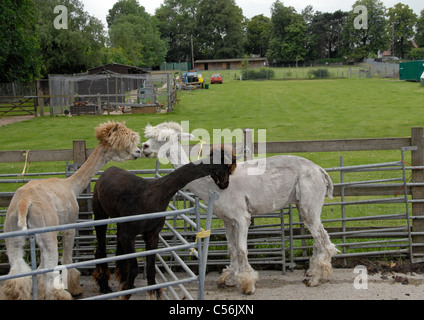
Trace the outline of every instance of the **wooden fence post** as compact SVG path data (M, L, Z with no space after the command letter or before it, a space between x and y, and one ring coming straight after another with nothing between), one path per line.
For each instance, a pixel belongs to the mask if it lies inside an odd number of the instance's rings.
M42 117L44 117L44 94L42 89L41 82L40 80L37 80L36 84L37 100L38 105L41 118Z
M73 159L74 163L76 163L83 164L86 160L86 141L84 140L74 140L73 143Z
M423 127L413 127L411 130L411 145L418 147L416 151L412 151L411 154L412 166L423 166L424 164L423 157L424 159L424 153ZM412 217L420 217L417 219L412 219L412 228L413 232L424 232L424 219L421 217L424 216L424 203L412 203ZM412 183L424 182L424 171L421 169L412 170ZM424 199L424 187L419 186L417 187L412 187L412 199ZM413 246L413 255L416 256L416 255L421 256L421 259L414 259L411 257L411 261L416 261L418 262L423 259L424 255L424 246L423 245L419 246ZM424 243L424 235L414 235L412 238L414 244Z

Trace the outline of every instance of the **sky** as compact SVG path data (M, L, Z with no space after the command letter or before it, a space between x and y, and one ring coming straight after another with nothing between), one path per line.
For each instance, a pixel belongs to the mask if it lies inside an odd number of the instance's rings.
M339 10L350 11L356 0L283 0L284 5L294 7L299 14L308 5L312 5L315 11L328 12L333 12ZM248 18L261 14L270 17L270 7L276 0L236 0L237 5L242 8L244 16ZM101 20L106 27L106 16L108 12L118 0L82 0L85 10L91 15ZM424 8L424 0L381 0L387 9L400 2L409 5L418 16ZM138 0L148 13L153 15L163 2L163 0Z

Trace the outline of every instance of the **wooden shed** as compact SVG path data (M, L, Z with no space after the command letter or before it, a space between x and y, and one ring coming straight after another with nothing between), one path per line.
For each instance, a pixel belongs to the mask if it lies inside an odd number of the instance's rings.
M109 63L111 64L107 64L92 68L88 70L88 74L93 75L93 74L97 74L111 72L121 74L144 74L149 73L148 69L138 67L134 66L121 64L117 63Z
M246 61L246 58L238 58L234 59L225 59L203 60L195 60L195 69L200 70L224 70L241 69L243 61ZM264 57L262 58L247 58L248 64L248 68L258 68L263 67L268 65L268 60Z

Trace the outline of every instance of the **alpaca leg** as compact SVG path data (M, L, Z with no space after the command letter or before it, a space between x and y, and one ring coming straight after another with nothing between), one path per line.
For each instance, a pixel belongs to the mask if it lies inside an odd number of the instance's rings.
M224 269L220 278L218 281L218 287L234 286L236 285L235 276L235 264L237 264L237 258L236 239L236 235L233 224L231 222L223 220L226 231L227 242L228 250L230 257L230 265Z
M250 265L248 261L247 239L248 233L248 229L250 225L250 217L245 219L241 219L238 224L237 234L236 235L237 239L236 243L237 247L237 264L235 272L235 277L239 288L243 294L249 295L255 293L255 284L258 279L258 274Z
M146 273L147 277L148 285L156 285L156 280L155 275L156 277L155 262L155 255L150 255L146 257ZM145 234L144 236L146 243L146 251L151 250L157 249L159 240L158 233L154 232L155 233ZM165 290L162 288L160 289L153 290L151 291L147 291L148 298L151 300L163 300L162 292Z
M312 277L308 282L306 286L317 286L321 278L330 276L332 272L331 259L333 256L339 252L335 246L330 240L328 233L324 228L320 219L321 209L316 210L299 206L299 213L307 226L314 240L314 251L310 261L310 267L306 274Z
M63 272L63 275L66 275L66 279L63 279L63 281L66 281L66 289L70 292L72 296L80 296L83 292L80 282L80 273L77 269L73 268ZM65 265L72 263L72 252L74 245L75 229L70 229L72 230L67 230L63 232L63 254L61 262Z
M120 281L121 285L120 289L121 291L135 288L134 281L138 273L138 264L136 258L128 259L126 261L128 265L128 272L125 278L122 273ZM123 229L120 235L120 245L122 248L123 254L129 254L135 252L135 237L125 235L125 231ZM120 296L122 300L126 300L130 299L131 295L124 296Z
M108 282L110 279L110 273L107 262L101 264L97 264L95 269L92 274L93 278L99 286L100 293L109 293L113 290L109 287ZM97 259L106 258L106 235L107 225L95 226L97 242L95 257Z
M115 277L121 284L125 282L128 276L128 261L126 260L119 260L117 261L116 262L115 273ZM118 236L117 243L116 256L124 255L125 253L121 244L121 240Z
M31 268L27 264L24 259L25 252L24 252L23 248L25 244L25 237L14 237L5 239L6 243L7 253L9 259L10 267L11 265L9 274L22 273L31 271ZM3 289L4 295L6 300L27 300L31 299L32 295L32 280L30 276L27 277L17 278L4 281Z
M57 232L50 232L36 235L36 240L41 252L41 266L45 268L53 268L57 267L58 259ZM39 295L40 299L53 300L72 300L72 296L63 287L59 286L57 281L55 281L57 274L53 272L45 274L40 278Z

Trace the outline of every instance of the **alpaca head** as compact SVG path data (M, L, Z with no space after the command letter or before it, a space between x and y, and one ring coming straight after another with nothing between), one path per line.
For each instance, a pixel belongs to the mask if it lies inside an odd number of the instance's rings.
M153 127L149 123L145 128L145 137L149 138L149 140L143 143L143 152L146 157L151 158L161 157L165 157L171 152L178 152L179 142L182 140L188 140L195 137L188 133L183 133L180 124L173 122L165 122Z
M106 149L106 154L109 159L107 160L118 161L134 160L141 157L141 151L138 147L140 140L139 134L130 129L125 126L125 122L114 122L108 121L108 122L101 124L95 128L96 133L96 137L100 145Z
M217 186L221 189L225 189L229 186L230 175L233 174L237 166L237 159L234 150L230 147L222 145L221 147L211 147L210 152L209 158L204 159L200 160L201 163L210 165L214 166L215 170L210 176L214 181Z

